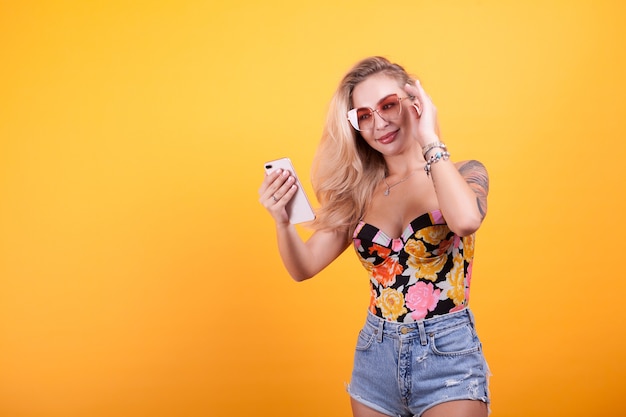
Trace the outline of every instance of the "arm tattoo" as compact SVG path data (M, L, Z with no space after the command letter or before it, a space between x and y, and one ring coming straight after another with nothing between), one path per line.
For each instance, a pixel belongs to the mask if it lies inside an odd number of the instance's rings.
M459 171L476 195L476 200L478 209L483 219L485 217L487 210L487 197L489 189L489 182L487 170L483 164L475 160L470 160L459 166Z

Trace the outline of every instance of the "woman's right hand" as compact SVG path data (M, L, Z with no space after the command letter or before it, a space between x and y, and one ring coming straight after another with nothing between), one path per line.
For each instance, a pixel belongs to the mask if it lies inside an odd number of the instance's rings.
M266 208L277 224L288 225L289 221L288 215L285 206L293 197L297 189L294 178L289 171L278 169L266 175L264 180L258 192L260 196L259 200L262 205Z
M303 281L314 276L327 266L343 252L348 245L347 233L339 230L315 230L311 236L305 242L294 227L290 224L286 206L295 195L297 188L295 178L290 171L278 169L266 175L259 189L259 201L268 211L275 220L278 247L281 258L288 272L295 281Z

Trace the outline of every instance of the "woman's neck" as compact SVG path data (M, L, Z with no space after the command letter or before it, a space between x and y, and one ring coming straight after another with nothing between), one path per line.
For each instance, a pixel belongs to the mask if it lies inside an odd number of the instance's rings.
M387 168L387 177L396 177L403 178L408 175L419 169L423 169L425 161L420 151L419 147L415 147L410 151L402 154L387 156L384 157Z

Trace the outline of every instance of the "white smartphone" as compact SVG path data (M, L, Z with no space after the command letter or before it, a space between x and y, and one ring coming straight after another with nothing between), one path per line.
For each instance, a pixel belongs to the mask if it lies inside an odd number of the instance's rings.
M315 219L315 215L304 190L298 178L292 163L289 158L281 158L271 161L269 161L264 164L265 172L268 174L278 169L286 170L290 172L295 179L297 187L296 193L291 200L287 203L286 208L290 223L295 224L311 221Z

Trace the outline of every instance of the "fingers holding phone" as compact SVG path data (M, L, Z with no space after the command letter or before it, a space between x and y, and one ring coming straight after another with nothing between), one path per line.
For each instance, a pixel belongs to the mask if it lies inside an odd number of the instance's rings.
M266 175L266 177L259 191L261 204L267 209L277 222L288 223L289 217L286 208L287 203L291 200L296 191L295 178L291 175L289 171L278 169Z
M305 222L313 220L315 216L307 197L299 181L292 164L288 158L282 158L277 160L271 161L265 164L266 177L259 191L261 204L266 208L277 222L289 222L293 224Z

